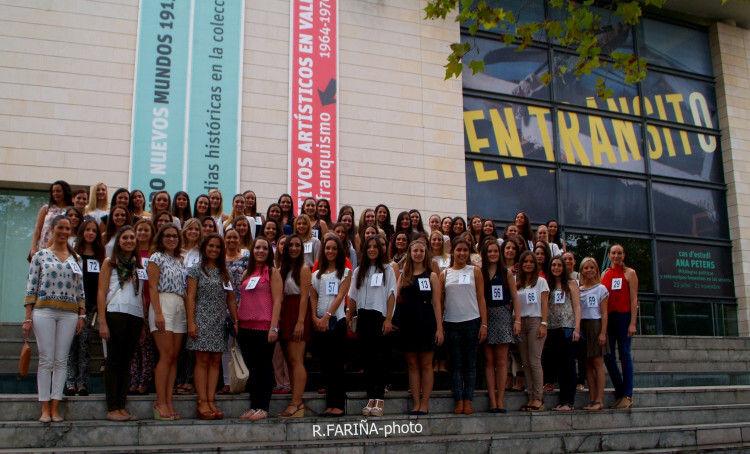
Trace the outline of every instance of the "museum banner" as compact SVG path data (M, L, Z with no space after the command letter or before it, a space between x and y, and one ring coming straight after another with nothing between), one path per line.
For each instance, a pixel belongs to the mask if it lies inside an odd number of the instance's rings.
M183 189L193 197L217 187L227 194L235 193L238 187L242 92L241 88L244 14L244 0L141 0L140 4L133 106L130 175L130 189L142 189L148 198L156 191L165 190L172 194Z
M296 207L301 207L305 198L312 197L316 199L324 198L329 200L333 218L337 212L338 192L338 30L338 9L337 0L291 0L289 136L289 191Z

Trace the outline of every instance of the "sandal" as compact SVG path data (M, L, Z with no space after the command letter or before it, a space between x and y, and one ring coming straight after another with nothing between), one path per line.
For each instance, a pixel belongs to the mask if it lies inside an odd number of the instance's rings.
M375 406L371 408L370 415L371 416L377 416L375 417L383 416L384 406L384 400L379 399L375 399Z
M216 394L221 395L230 394L230 391L231 389L229 385L224 385L220 390L216 392Z
M287 406L285 410L281 413L276 416L282 418L300 418L304 416L305 408L304 402L296 405L291 404Z
M599 411L603 409L604 408L601 402L597 401L593 401L588 405L582 408L587 411Z
M454 414L463 414L464 412L464 404L463 400L459 400L461 401L457 401L456 404L455 408L453 411Z
M268 418L268 414L266 410L258 409L249 417L247 419L252 421L266 419Z
M253 409L249 409L239 417L239 419L248 420L250 417L251 416L255 414L257 410Z
M562 412L569 411L573 411L574 409L574 407L568 404L560 404L558 405L551 410L554 411L558 411Z
M618 409L628 409L632 407L633 403L633 399L630 397L624 396L611 408Z

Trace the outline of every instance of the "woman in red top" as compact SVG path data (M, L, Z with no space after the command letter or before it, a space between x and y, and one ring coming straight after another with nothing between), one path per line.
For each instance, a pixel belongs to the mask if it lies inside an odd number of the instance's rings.
M253 241L247 269L242 277L241 302L238 313L239 329L237 339L250 375L249 383L251 408L240 417L241 419L258 420L267 418L274 381L272 359L279 332L278 326L283 294L283 282L279 270L275 268L271 243L264 237L258 237Z
M624 261L625 255L623 246L618 243L610 247L609 255L612 265L604 274L601 282L607 289L609 293L607 334L610 352L603 357L611 380L615 389L616 402L611 408L624 409L632 407L633 401L633 377L634 373L631 352L631 343L632 337L636 332L636 326L638 306L637 294L638 286L638 278L634 269L625 266ZM619 354L622 370L617 366L615 349L616 344Z

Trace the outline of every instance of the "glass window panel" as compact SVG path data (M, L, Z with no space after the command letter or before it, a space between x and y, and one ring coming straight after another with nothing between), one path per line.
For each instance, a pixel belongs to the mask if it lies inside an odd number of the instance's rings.
M661 294L680 295L690 297L734 297L734 290L732 270L731 249L727 247L709 246L703 246L692 243L681 243L661 241L657 241L657 246L659 285Z
M722 158L719 148L719 137L652 125L648 125L646 131L646 141L647 153L651 161L650 165L652 174L684 179L692 181L697 180L720 183L724 183Z
M659 183L652 183L652 196L656 231L661 234L670 234L689 235L698 238L712 238L729 239L728 216L726 204L726 197L723 191Z
M637 84L626 84L622 72L614 72L607 68L601 68L593 70L590 75L575 76L573 69L579 57L571 54L556 51L553 56L553 68L557 70L564 65L569 71L561 77L557 77L553 80L555 101L605 110L611 110L618 112L629 113L629 110L619 108L620 98L625 98L628 104L632 104L632 100L637 97ZM619 101L613 107L612 101L604 101L598 97L596 83L600 76L606 83L607 87L613 91L612 99Z
M465 151L493 156L510 157L554 162L551 116L549 108L532 106L464 96Z
M574 253L578 264L584 257L593 257L597 261L602 271L612 265L608 257L608 252L611 245L620 244L624 247L626 256L625 262L630 267L637 271L639 283L639 292L653 292L653 266L651 246L651 240L611 236L568 233L565 238L567 249Z
M574 226L587 228L644 231L648 231L649 227L647 209L646 185L644 181L570 172L562 172L562 191L561 200L563 216L563 224L569 227Z
M738 336L739 332L737 310L737 306L726 304L716 304L717 313L720 317L720 322L718 325L720 330L716 335L723 336Z
M644 58L651 64L667 67L672 69L693 72L708 76L713 76L712 68L709 37L707 32L643 17L639 25L639 55Z
M525 211L529 216L533 225L556 217L557 209L555 194L555 174L548 169L474 161L467 155L466 164L467 192L467 213L477 214L483 218L498 219L513 219L519 211ZM548 194L548 197L540 197L540 194Z
M515 21L520 25L531 22L540 22L544 20L545 16L543 0L504 0L500 1L488 2L489 6L495 8L501 7L506 11L513 11ZM499 23L497 27L487 32L502 34L515 32L515 23L506 21ZM461 27L466 29L474 21L468 21ZM482 26L478 30L484 30Z
M532 47L519 52L517 46L507 47L502 41L477 38L476 43L478 52L471 51L464 58L465 69L463 73L463 88L468 89L473 89L534 99L549 100L549 88L539 81L539 77L548 71L548 58L546 50ZM475 60L484 62L485 71L473 75L468 66L470 62ZM462 35L462 40L472 42L472 38Z
M644 112L646 116L693 126L709 128L714 130L719 129L716 103L715 88L713 84L682 77L674 76L650 70L642 83ZM640 108L636 99L633 104L633 111L639 114Z
M558 135L560 141L558 159L563 163L643 173L645 169L645 160L641 149L642 143L642 129L640 124L601 116L558 110L556 119Z
M0 194L0 219L4 219L0 224L0 290L0 318L1 322L19 322L23 320L24 314L23 300L28 276L28 264L26 260L29 253L36 217L41 206L47 203L49 197L47 191L30 191L1 189Z
M685 335L714 336L714 316L711 304L701 303L693 303L678 301L662 301L661 305L662 311L662 324L663 334L668 335Z
M656 306L653 301L645 301L639 300L638 334L645 335L657 335L656 322L656 316L655 312Z
M603 54L608 54L616 50L632 54L634 50L632 35L632 27L624 23L622 17L615 15L612 9L593 7L589 8L601 17L601 21L602 27L600 32L597 36ZM550 7L551 19L563 21L567 16L567 10ZM556 39L554 43L559 43Z

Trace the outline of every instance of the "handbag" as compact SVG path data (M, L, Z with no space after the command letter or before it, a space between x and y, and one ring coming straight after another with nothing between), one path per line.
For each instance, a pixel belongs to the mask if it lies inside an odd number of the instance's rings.
M19 359L18 368L17 381L28 376L31 358L31 348L28 341L28 337L26 337L21 352Z
M240 393L244 391L249 377L249 373L242 356L240 349L236 345L236 340L233 340L232 347L230 351L231 358L228 366L229 370L230 386L230 393Z
M98 311L93 313L90 325L93 331L97 334L99 333L100 326L98 314ZM105 308L107 307L114 298L119 294L123 287L120 287L112 294L110 298L107 299Z

